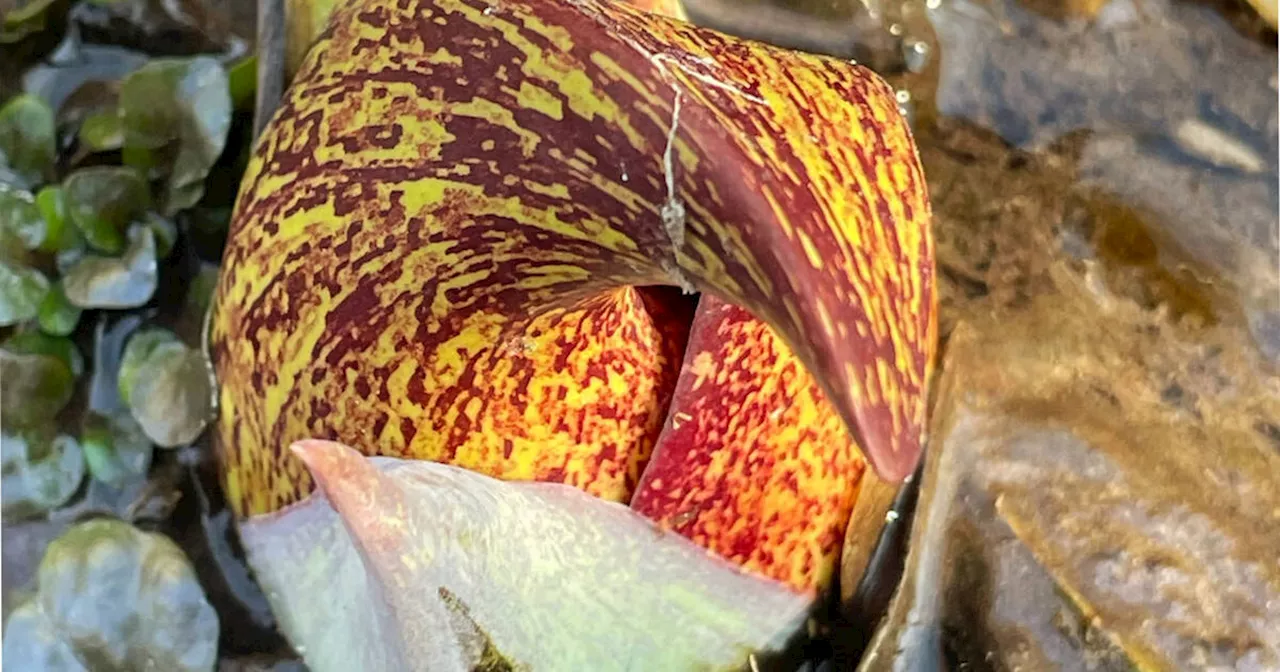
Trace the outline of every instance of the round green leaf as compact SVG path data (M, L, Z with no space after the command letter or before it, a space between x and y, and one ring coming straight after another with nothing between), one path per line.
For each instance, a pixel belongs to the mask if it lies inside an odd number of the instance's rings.
M122 120L117 110L92 113L82 121L79 129L78 136L81 143L93 151L112 151L122 148L124 141Z
M125 522L112 519L95 519L75 525L50 544L37 573L38 593L21 611L17 629L7 628L4 639L4 658L15 669L48 669L38 666L45 660L63 661L68 649L91 670L165 670L175 672L211 672L216 665L219 628L216 613L205 597L190 562L175 543L161 534L143 532Z
M66 296L61 283L55 283L46 295L39 308L38 319L41 329L48 334L56 336L66 336L74 332L82 313L82 309L70 303Z
M0 19L0 44L10 44L18 42L30 35L43 31L46 27L48 10L55 4L55 0L19 0L12 8L5 11Z
M2 475L0 497L3 501L3 517L7 520L40 514L64 504L78 489L85 472L83 456L74 438L64 435L55 435L49 424L42 427L16 431L7 426L0 436L0 471Z
M67 338L54 336L37 331L26 331L14 334L4 341L3 348L12 353L30 355L42 355L56 358L65 364L75 377L83 375L85 366L84 359L74 342Z
M0 327L11 326L36 317L41 303L49 288L49 282L38 270L22 266L0 258Z
M46 234L40 249L45 252L61 252L78 247L81 243L78 230L72 226L67 226L67 210L64 190L60 186L50 185L41 189L35 196L36 205L45 223Z
M176 447L188 444L197 439L209 421L213 400L207 363L203 354L182 344L170 331L149 329L133 336L126 347L120 370L119 385L121 396L149 439L161 447Z
M121 488L131 481L145 477L151 462L153 446L132 416L127 413L115 413L108 416L93 414L87 416L80 441L90 473L94 479L116 488Z
M118 388L121 400L127 405L130 399L134 382L148 364L155 353L164 348L181 350L183 345L175 334L163 328L148 328L139 330L129 337L120 360L118 379Z
M232 104L227 75L216 59L202 56L190 59L157 59L129 75L122 83L120 100L125 150L134 153L148 152L177 143L177 150L169 174L163 210L170 215L195 204L202 196L205 177L222 152L231 123Z
M54 113L48 104L40 98L29 94L22 94L13 98L0 109L0 163L8 166L26 181L28 186L34 186L52 177L56 155ZM30 3L31 7L35 8L41 3ZM5 17L5 24L9 24L9 17Z
M47 235L47 225L38 208L35 199L30 192L0 184L0 226L10 232L28 250L38 249L44 242Z
M12 613L5 628L3 646L3 658L15 669L38 670L46 672L90 672L78 659L71 646L59 638L43 615L37 603L32 600L23 604Z
M148 302L156 289L158 271L154 235L150 228L143 226L130 229L130 245L122 257L110 257L88 254L72 262L66 270L63 280L66 296L71 303L82 308L99 308L118 309L138 307Z
M68 177L63 186L69 216L89 244L96 249L109 254L119 253L125 247L125 231L130 222L142 215L151 204L147 185L133 169L119 167L91 167L78 170Z
M50 355L15 353L6 348L0 348L0 377L5 382L0 391L0 413L4 413L4 426L31 426L52 420L69 401L74 391L74 376L70 367L59 358Z

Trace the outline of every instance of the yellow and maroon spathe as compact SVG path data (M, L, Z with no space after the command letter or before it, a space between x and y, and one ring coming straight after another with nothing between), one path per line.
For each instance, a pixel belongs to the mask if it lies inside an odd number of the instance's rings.
M929 203L915 147L888 85L860 65L740 40L627 6L598 0L354 0L338 8L257 146L237 203L217 297L213 341L221 408L217 434L228 496L239 515L265 514L298 501L313 489L310 475L286 447L310 436L337 440L371 454L439 461L505 480L566 482L607 501L624 503L752 571L804 590L827 583L865 467L857 446L884 479L902 480L918 462L937 329ZM678 292L650 286L673 285L705 292L686 353L691 308Z

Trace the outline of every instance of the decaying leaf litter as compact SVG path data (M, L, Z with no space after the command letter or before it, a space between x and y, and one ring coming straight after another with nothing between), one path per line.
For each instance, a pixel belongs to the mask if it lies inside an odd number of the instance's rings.
M1263 549L1274 522L1258 502L1274 479L1274 464L1265 460L1277 421L1273 365L1266 356L1275 321L1267 290L1277 280L1266 260L1274 257L1275 176L1274 36L1239 7L1207 8L1181 3L1151 9L1113 2L1099 8L1099 20L1052 20L1014 3L991 12L953 4L886 7L862 42L887 46L878 54L913 119L935 208L944 337L961 321L981 335L962 342L994 342L1013 355L992 366L1005 384L1045 358L1061 370L1095 371L1060 383L1085 395L1057 391L1038 405L1028 403L1049 389L1034 373L1025 391L1001 391L999 406L980 400L985 425L1012 426L1018 436L1047 437L1046 431L1066 432L1112 461L1127 454L1111 437L1139 428L1135 445L1150 441L1173 454L1171 460L1121 462L1122 485L1152 507L1182 502L1185 483L1157 463L1184 464L1175 447L1200 445L1196 437L1210 431L1242 467L1224 466L1213 482L1242 492L1238 499L1203 498L1190 506L1209 521L1240 510L1264 532L1250 548ZM994 503L967 513L968 519L933 516L915 534L950 535L941 521L960 520L957 530L994 528L1004 551L1021 566L988 561L982 544L953 543L944 562L962 573L926 576L948 600L932 601L942 655L973 661L993 655L1009 664L1053 660L1067 666L1129 659L1162 670L1159 656L1189 655L1191 661L1267 661L1267 642L1250 634L1250 623L1224 621L1213 646L1196 644L1196 623L1134 636L1121 613L1108 615L1108 597L1073 578L1072 539L1041 541L1033 518L989 485L978 485ZM1092 59L1093 79L1059 76L1072 69L1037 56L1047 45L1115 44L1117 36L1142 48ZM1061 445L1062 438L1007 439L1006 429L973 442L987 461ZM995 611L1019 584L1075 596L1049 609ZM1142 97L1107 89L1107 74L1131 71L1135 62L1154 64L1145 77L1154 87ZM1206 78L1175 66L1186 52L1200 65L1230 64L1246 72ZM1247 562L1254 551L1240 548L1237 553L1193 560L1208 571L1217 562ZM1206 134L1245 149L1226 155L1204 151ZM1119 93L1169 117L1105 102ZM1180 87L1198 91L1193 108L1169 98ZM1098 109L1064 126L1046 116L1083 110ZM1127 532L1134 553L1151 532L1140 525ZM981 71L938 72L946 63L981 64ZM1085 399L1079 411L1064 415L1061 397ZM1093 334L1130 331L1137 335L1092 341ZM978 390L989 389L971 372L957 375ZM965 88L977 103L945 97ZM982 604L994 605L989 616L971 617ZM1138 364L1118 365L1139 351ZM991 568L1028 567L1019 573ZM985 88L964 87L977 78ZM1145 173L1164 178L1134 180Z

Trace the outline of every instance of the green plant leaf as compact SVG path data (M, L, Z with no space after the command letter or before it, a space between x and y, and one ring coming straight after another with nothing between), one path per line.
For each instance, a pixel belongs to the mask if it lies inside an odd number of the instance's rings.
M4 632L4 657L11 661L10 665L22 665L27 669L55 672L88 672L71 647L52 632L34 601L27 601L17 608L10 616Z
M79 141L93 151L110 151L120 149L124 143L124 135L122 119L118 111L110 110L90 114L82 121L78 133Z
M164 670L175 672L211 672L216 666L219 626L216 613L207 600L188 559L173 541L161 534L144 532L118 519L96 519L74 525L50 544L37 572L38 591L35 597L16 611L4 637L3 652L7 668L25 669ZM46 661L66 661L71 653L84 667L46 668Z
M63 186L68 214L91 247L109 254L117 254L125 247L126 229L130 222L142 215L150 205L150 197L147 185L133 169L120 167L92 167L78 170L68 177Z
M66 271L63 280L66 296L71 303L82 308L99 308L118 309L138 307L147 303L155 292L158 272L154 234L150 228L144 226L131 229L129 246L122 258L88 254L73 262Z
M11 326L36 317L41 303L49 288L49 282L38 270L26 267L5 259L0 259L0 327Z
M55 282L50 289L41 303L38 312L38 320L40 327L45 333L55 336L67 336L73 333L80 320L82 309L70 303L60 282Z
M45 235L40 250L46 252L62 252L80 247L84 243L78 231L74 226L67 226L68 219L65 193L61 186L49 185L41 189L35 196L35 203L45 223Z
M148 228L152 231L155 240L157 259L163 259L168 257L177 241L178 230L174 220L154 212L149 212L144 215L140 224Z
M51 58L33 65L23 74L23 86L26 91L40 97L56 110L74 112L74 102L70 108L65 107L86 85L113 88L118 80L145 64L149 59L146 54L117 45L103 45L87 43L78 35L78 31L70 31L63 38L55 53L74 54L74 58ZM114 106L114 96L108 96L110 106Z
M78 489L85 472L83 456L75 439L66 435L56 435L51 426L47 424L38 427L17 430L7 426L0 436L0 463L3 516L6 520L37 515L64 504Z
M256 54L250 54L241 59L229 68L227 73L229 86L229 92L232 102L233 108L238 110L245 109L252 110L255 98L257 83L257 71L258 59Z
M4 12L0 20L0 44L10 44L18 42L30 35L41 32L46 28L48 10L55 4L57 0L19 0L16 5Z
M148 437L160 447L175 447L188 444L197 438L208 422L213 402L207 362L200 351L185 346L171 331L153 328L136 333L126 345L120 368L119 385L120 394Z
M3 414L5 427L32 426L52 420L69 401L74 391L74 373L67 363L55 356L40 354L12 352L7 346L0 349L0 371L4 384L0 391L0 410Z
M203 193L204 179L222 152L230 126L232 103L227 74L215 58L197 57L190 59L161 59L150 62L126 78L122 84L120 100L125 149L135 152L152 152L176 143L176 152L170 169L164 200L164 213L171 215L196 203Z
M14 334L4 341L3 347L12 353L28 355L42 355L56 358L66 365L74 377L78 377L84 373L85 365L83 356L73 341L67 338L50 335L39 331L25 331Z
M151 462L154 447L134 418L129 413L120 412L105 416L91 413L86 418L80 441L90 473L97 480L119 489L132 481L145 477Z
M0 108L0 165L7 165L27 182L25 186L33 187L52 177L56 156L55 135L56 131L53 110L43 99L30 94L19 94ZM32 2L26 6L34 9L40 2ZM7 27L11 15L7 15L4 21Z
M28 250L33 250L42 246L47 236L47 225L38 207L35 199L29 191L0 184L0 227L4 228Z
M167 329L153 327L138 330L128 338L120 358L117 385L121 401L128 405L134 383L154 353L163 348L182 349L182 344L176 335Z
M184 306L184 312L193 316L200 316L202 321L212 302L219 276L219 266L205 262L200 264L200 268L189 284Z

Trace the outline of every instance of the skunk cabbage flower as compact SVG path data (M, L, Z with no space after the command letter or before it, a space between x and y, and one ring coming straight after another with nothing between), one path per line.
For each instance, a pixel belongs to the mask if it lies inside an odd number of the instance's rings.
M868 515L917 464L937 333L929 202L913 141L888 86L862 66L729 37L661 14L603 0L402 0L349 0L336 7L260 140L241 186L216 299L212 347L220 387L217 444L246 549L287 634L312 669L729 669L779 649L800 630L817 594L830 585L847 539L851 518Z

